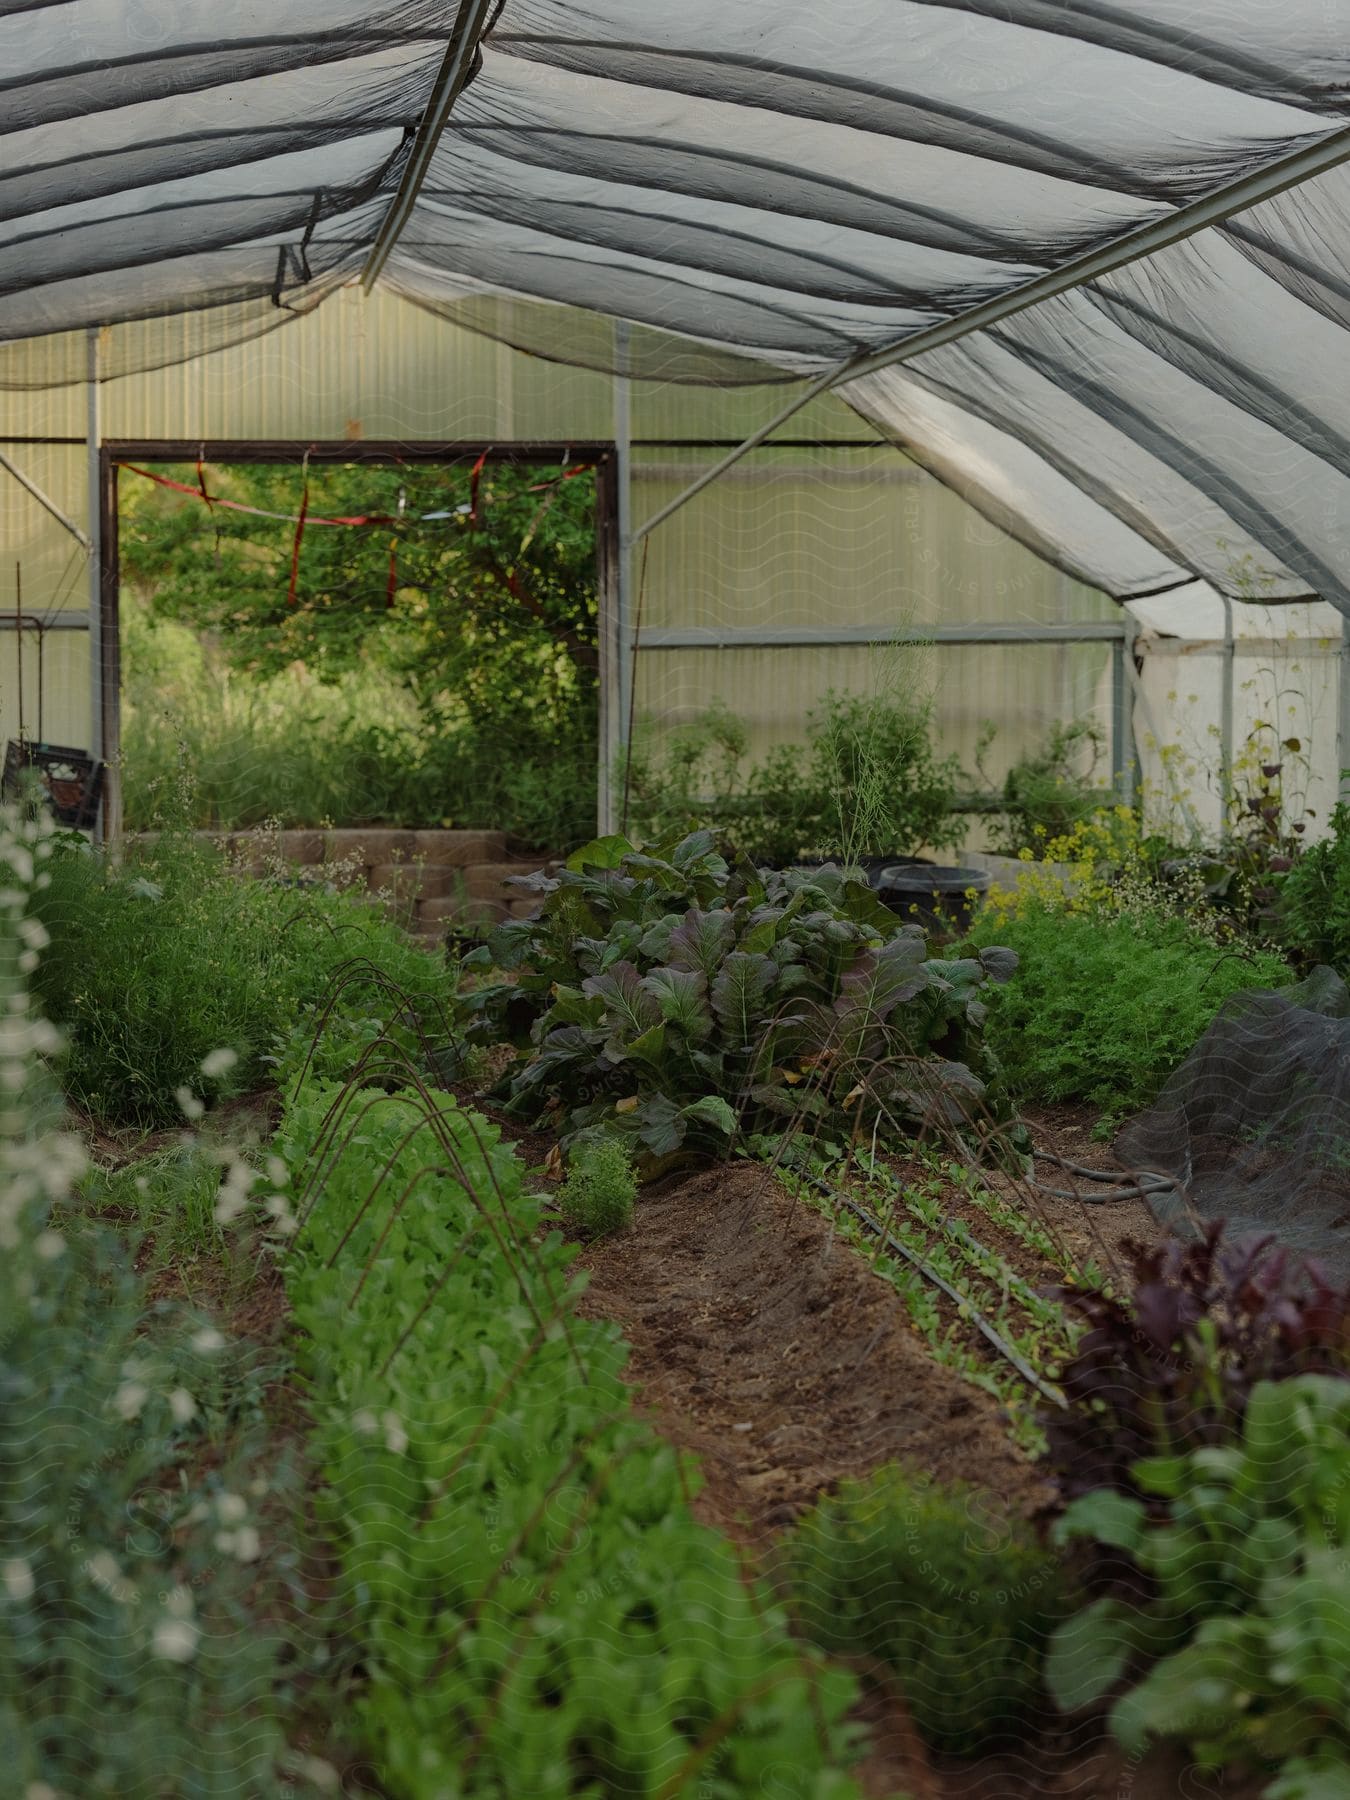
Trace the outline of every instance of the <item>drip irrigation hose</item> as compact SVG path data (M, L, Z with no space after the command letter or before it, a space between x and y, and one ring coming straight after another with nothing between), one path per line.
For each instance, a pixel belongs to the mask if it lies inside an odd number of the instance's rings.
M1096 1194L1047 1186L1031 1177L1030 1184L1036 1191L1057 1198L1074 1200L1093 1205L1115 1203L1169 1191L1179 1191L1177 1180L1157 1172L1144 1171L1130 1178L1128 1171L1098 1171L1079 1165L1048 1151L1033 1149L1033 1158L1052 1163L1081 1178L1102 1183L1126 1181L1108 1193Z
M1151 1195L1171 1191L1175 1188L1175 1183L1169 1180L1150 1185L1132 1185L1101 1194L1085 1193L1077 1189L1063 1189L1049 1186L1033 1180L1029 1184L1038 1193L1052 1197L1080 1202L1087 1205L1100 1205L1118 1203L1134 1199L1147 1198Z
M1063 1394L1044 1380L1037 1372L979 1311L968 1298L950 1285L925 1259L902 1242L864 1208L819 1177L811 1176L807 1180L820 1191L849 1212L873 1235L914 1267L929 1281L966 1311L975 1326L996 1351L1042 1396L1061 1409L1068 1407Z

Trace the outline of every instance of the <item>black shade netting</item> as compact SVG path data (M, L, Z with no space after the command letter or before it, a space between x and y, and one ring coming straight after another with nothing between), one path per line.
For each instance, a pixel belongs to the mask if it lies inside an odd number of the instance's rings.
M1302 0L864 0L827 10L808 0L462 0L293 0L280 8L248 0L0 0L0 390L84 379L86 329L206 313L203 326L119 331L103 362L104 378L189 359L381 267L396 291L456 323L561 361L663 382L751 383L834 376L839 397L1036 553L1120 599L1155 597L1201 578L1230 598L1286 602L1320 595L1350 617L1350 385L1339 379L1350 312L1350 63L1343 4ZM1199 203L1206 225L1144 255L1139 238ZM965 324L965 335L922 353L925 334ZM469 64L456 55L459 31L478 40ZM1047 275L1072 290L1033 301ZM908 352L904 367L861 367Z
M1350 1276L1350 989L1332 970L1321 968L1290 989L1241 993L1228 1000L1180 1068L1171 1076L1154 1106L1126 1126L1115 1139L1114 1152L1132 1169L1171 1176L1176 1188L1151 1194L1151 1205L1159 1221L1188 1236L1202 1220L1225 1219L1230 1233L1269 1232L1290 1249L1316 1257L1337 1277Z

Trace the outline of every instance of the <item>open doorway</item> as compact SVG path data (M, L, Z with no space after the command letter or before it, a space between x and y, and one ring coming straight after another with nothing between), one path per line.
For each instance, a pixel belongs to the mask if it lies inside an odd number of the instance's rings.
M113 830L142 831L171 820L206 829L242 830L272 820L286 827L372 825L503 830L524 849L562 851L593 834L596 812L602 590L613 562L613 448L605 445L154 443L105 445L104 749L119 774Z

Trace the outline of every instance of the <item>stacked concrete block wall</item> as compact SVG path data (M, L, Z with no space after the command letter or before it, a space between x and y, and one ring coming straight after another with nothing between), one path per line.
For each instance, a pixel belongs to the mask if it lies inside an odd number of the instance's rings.
M484 928L513 916L527 916L538 903L504 885L510 877L558 867L557 861L540 855L513 853L507 835L500 831L375 828L349 828L194 834L221 849L255 873L271 872L280 863L295 869L299 879L332 879L340 886L366 889L382 897L390 915L427 941L438 941L451 929Z

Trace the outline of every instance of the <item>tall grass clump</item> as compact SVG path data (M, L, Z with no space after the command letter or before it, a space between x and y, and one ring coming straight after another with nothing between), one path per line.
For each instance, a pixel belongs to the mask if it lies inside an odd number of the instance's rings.
M180 817L186 795L191 826L243 830L272 820L285 828L379 824L401 827L505 829L532 847L566 850L591 835L595 810L595 707L589 693L551 713L522 704L505 727L470 718L446 695L422 696L376 658L325 681L299 666L265 676L235 667L212 641L127 599L126 683L121 781L128 830L152 829Z
M797 1527L784 1552L784 1568L799 1626L812 1641L840 1655L874 1657L896 1675L916 1725L932 1747L954 1753L973 1753L1025 1729L1043 1703L1042 1670L1049 1634L1066 1612L1064 1583L1056 1560L1021 1522L989 1515L979 1493L944 1489L890 1465L825 1497Z
M217 851L171 834L121 868L77 838L63 838L50 859L50 882L36 900L35 915L52 942L35 979L43 1005L69 1039L64 1078L71 1101L106 1126L164 1127L181 1119L184 1092L210 1100L274 1085L278 1063L303 1036L339 982L338 1015L324 1035L320 1062L345 1056L381 1034L391 992L405 997L433 1035L453 977L442 959L418 948L369 901L333 892L295 889L280 879L254 881L235 871Z

